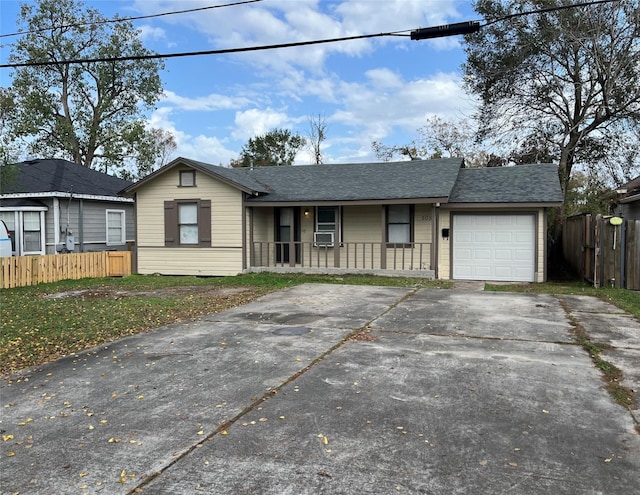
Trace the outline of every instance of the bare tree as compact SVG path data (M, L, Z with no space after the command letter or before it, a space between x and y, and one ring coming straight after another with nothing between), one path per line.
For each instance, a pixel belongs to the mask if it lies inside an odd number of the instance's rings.
M325 119L321 114L318 114L317 118L312 116L308 120L309 124L308 143L314 157L315 163L318 165L323 163L322 144L326 138L326 131L327 127Z

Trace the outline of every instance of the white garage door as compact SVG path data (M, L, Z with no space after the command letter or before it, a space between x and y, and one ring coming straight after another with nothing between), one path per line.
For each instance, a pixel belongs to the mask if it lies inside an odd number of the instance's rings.
M535 265L535 215L477 215L455 214L453 218L452 232L453 254L453 279L462 280L511 281L534 281Z

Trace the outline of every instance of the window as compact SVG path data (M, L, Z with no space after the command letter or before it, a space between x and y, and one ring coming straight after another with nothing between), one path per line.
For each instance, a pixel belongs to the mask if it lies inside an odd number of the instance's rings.
M342 241L342 216L338 217L338 215L342 215L342 210L340 207L330 206L331 207L324 206L316 207L315 226L315 232L334 232L336 240ZM339 233L336 232L336 225L338 222L339 218Z
M195 170L184 170L180 172L180 187L195 187Z
M125 211L123 210L106 210L106 221L107 241L107 245L123 245L126 241L125 232L126 234Z
M42 252L41 241L41 231L40 212L24 212L23 217L24 252Z
M190 199L188 200L177 200L165 201L164 206L165 234L165 247L211 247L211 200Z
M386 237L387 243L394 244L408 244L413 242L413 205L388 205L386 212Z
M16 253L16 244L15 225L15 221L16 213L13 211L2 211L0 214L0 220L4 221L6 225L11 238L12 251Z
M179 240L180 245L198 245L198 208L197 203L180 203L178 206Z

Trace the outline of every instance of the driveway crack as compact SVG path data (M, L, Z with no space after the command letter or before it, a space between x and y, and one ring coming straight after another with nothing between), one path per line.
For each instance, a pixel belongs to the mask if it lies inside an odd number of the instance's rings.
M370 332L372 324L377 320L417 293L420 287L415 287L400 298L393 304L389 306L381 313L377 315L360 327L353 330L338 342L325 351L303 368L288 378L280 384L253 401L237 415L219 425L214 431L203 437L200 441L189 447L177 455L169 462L156 472L150 474L143 480L127 492L127 495L131 495L141 493L143 488L159 477L167 470L180 462L197 449L202 448L207 442L212 441L215 437L228 429L245 416L254 410L272 397L276 395L285 387L305 374L328 356L348 342L355 339L357 335Z

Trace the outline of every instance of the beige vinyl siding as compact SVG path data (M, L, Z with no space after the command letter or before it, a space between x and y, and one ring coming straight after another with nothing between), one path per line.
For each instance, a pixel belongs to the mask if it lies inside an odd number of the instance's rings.
M544 223L545 214L544 209L542 207L536 211L537 233L537 246L536 251L537 259L536 282L545 282L546 264L546 242L545 221Z
M226 276L236 275L242 272L242 248L233 249L219 248L138 248L138 274L151 274L158 273L166 275Z
M242 272L242 191L209 176L196 171L196 187L179 187L179 170L191 170L187 167L175 167L139 188L136 197L137 205L138 225L138 272L145 274L153 273L195 275L233 275ZM179 199L211 199L211 226L212 248L165 248L164 232L164 201Z
M451 277L451 263L450 259L451 253L451 238L443 239L441 235L438 235L436 242L438 242L438 257L437 261L438 265L438 279L445 280L449 280ZM449 210L438 209L439 221L439 226L440 231L451 226L451 214Z

